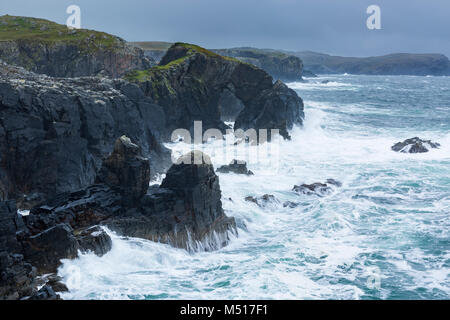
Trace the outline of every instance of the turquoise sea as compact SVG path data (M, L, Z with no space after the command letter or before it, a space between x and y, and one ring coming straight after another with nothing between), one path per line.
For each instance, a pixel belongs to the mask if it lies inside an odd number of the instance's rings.
M290 83L305 102L305 126L291 130L292 140L252 148L234 147L232 143L213 141L203 146L204 151L210 154L216 167L236 158L248 160L248 167L256 174L251 177L219 173L223 205L227 215L236 217L239 227L237 236L233 236L229 245L217 251L191 253L165 245L138 239L126 239L113 234L113 249L102 258L87 253L75 260L65 261L59 271L71 291L62 295L63 299L450 299L450 77L324 75L318 78L311 78L308 83ZM423 154L404 154L391 151L390 147L395 143L416 136L438 142L442 147ZM330 177L343 183L327 196L300 195L292 191L292 186L304 183L324 182ZM272 194L276 199L259 206L243 199L247 196L258 196ZM168 146L177 154L186 151L190 147L181 143ZM287 200L298 205L294 208L282 206ZM248 155L257 152L256 160Z

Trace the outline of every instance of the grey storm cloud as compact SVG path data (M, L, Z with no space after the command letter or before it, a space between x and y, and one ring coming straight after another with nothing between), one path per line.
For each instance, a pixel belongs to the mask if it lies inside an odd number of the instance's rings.
M119 1L97 0L40 0L21 0L3 1L0 5L0 14L4 14L39 17L63 23L67 20L66 8L72 4L80 6L82 17L82 27L116 34L129 41L181 41L199 44L208 48L221 48L243 46L292 50L310 50L340 55L363 56L378 55L396 52L427 53L443 53L450 57L450 26L450 0L221 0L137 0ZM374 4L380 6L382 30L370 30L366 27L367 7Z

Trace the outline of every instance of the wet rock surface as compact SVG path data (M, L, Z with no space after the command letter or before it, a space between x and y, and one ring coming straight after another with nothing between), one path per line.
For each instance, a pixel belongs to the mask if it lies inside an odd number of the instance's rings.
M264 196L257 197L251 196L247 196L245 199L245 201L252 202L259 206L260 207L264 207L268 205L268 204L277 203L279 202L275 197L274 195L266 194L262 195Z
M98 256L102 256L108 252L112 249L112 241L110 237L101 227L97 226L86 228L80 231L75 231L76 238L79 246L80 251L84 253L87 252L93 252Z
M324 196L328 195L337 187L341 187L342 183L333 179L327 179L325 183L319 183L319 182L311 184L307 184L295 185L292 190L298 193L306 195L311 195Z
M417 137L413 137L415 138L406 139L405 141L396 143L396 144L391 147L392 150L397 152L406 153L424 153L429 151L430 149L435 148L439 148L440 144L435 142L431 142L431 140L423 140Z
M249 176L254 174L252 171L247 169L247 164L245 161L237 160L232 160L229 165L224 165L218 168L216 171L222 173L231 173L247 175Z

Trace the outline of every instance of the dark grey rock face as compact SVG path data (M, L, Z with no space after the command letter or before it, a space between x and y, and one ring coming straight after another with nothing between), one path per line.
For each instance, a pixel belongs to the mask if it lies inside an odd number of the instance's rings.
M113 51L107 49L91 51L79 50L81 46L63 42L52 45L47 45L41 42L27 41L0 41L0 58L9 64L23 67L30 71L55 77L73 77L94 76L99 75L114 78L118 78L131 70L138 69L148 68L152 66L151 61L145 57L144 52L138 48L127 45L125 41L116 38L118 48ZM29 57L34 57L31 61Z
M288 82L293 81L302 81L303 67L303 63L298 57L273 50L266 50L251 48L235 48L231 49L226 49L212 50L215 52L222 55L232 57L244 62L252 64L264 70L268 73L275 79Z
M21 218L17 213L14 201L0 202L0 300L20 299L32 295L34 291L36 270L32 265L25 261L22 252L22 247L17 238L26 231L24 224Z
M112 187L119 187L123 196L125 201L124 205L131 205L142 197L147 191L150 179L150 168L148 159L142 156L140 147L132 142L128 137L123 136L116 140L113 151L108 158L104 160L101 168L96 180L100 183L105 183Z
M429 140L423 140L417 137L413 137L415 138L408 139L402 142L398 142L390 148L394 151L404 153L424 153L429 151L429 149L435 148L439 148L441 144L433 142Z
M0 199L18 199L19 208L29 208L47 198L63 192L69 192L86 187L93 183L104 158L112 151L116 138L125 134L141 146L143 156L151 159L151 174L163 173L170 166L170 152L161 143L161 134L165 125L165 116L161 108L153 103L137 86L122 80L112 80L95 78L55 79L26 72L22 69L0 64Z
M60 263L60 260L67 258L72 259L77 257L78 244L76 239L73 234L73 229L66 224L59 224L36 235L27 238L23 240L25 259L38 269L38 273L51 273L55 272Z
M247 169L247 165L245 161L233 160L229 165L225 165L218 168L216 171L222 173L231 173L249 175L253 175L252 171Z
M78 232L76 232L76 236L80 250L83 252L93 252L98 256L102 256L108 252L112 249L112 241L108 234L99 226L92 226L94 227L86 228Z
M245 106L240 99L236 97L233 92L235 90L226 88L222 93L219 100L218 105L222 121L235 121L240 112L245 108Z
M283 82L277 81L271 89L265 90L259 93L259 95L246 105L246 107L239 115L235 123L235 129L241 129L245 130L252 129L265 129L269 130L268 139L270 139L270 129L278 129L281 136L286 139L290 138L288 131L296 124L301 124L304 117L303 109L304 107L303 102L292 89L288 88Z

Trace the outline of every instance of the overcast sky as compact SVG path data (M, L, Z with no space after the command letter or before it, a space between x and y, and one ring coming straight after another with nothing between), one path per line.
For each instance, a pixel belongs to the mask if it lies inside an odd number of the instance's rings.
M348 56L368 56L399 52L428 53L443 53L450 57L450 0L220 0L69 0L0 0L0 15L6 14L46 18L64 24L68 16L65 9L73 3L81 7L81 27L103 31L117 35L129 41L180 41L194 43L209 48L221 48L243 46L292 50L296 51L309 50ZM368 16L366 12L367 7L373 4L380 5L382 30L368 30L366 23Z

